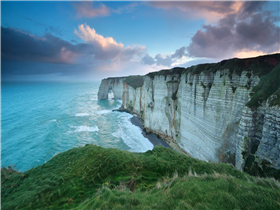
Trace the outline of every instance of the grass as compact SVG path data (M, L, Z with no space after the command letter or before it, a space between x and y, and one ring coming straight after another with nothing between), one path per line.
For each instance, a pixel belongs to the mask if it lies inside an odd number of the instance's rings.
M125 83L131 86L135 89L139 87L142 87L144 83L143 76L139 76L140 75L136 76L131 76L127 77L124 81Z
M276 99L275 97L270 103L270 105L276 105L280 106L280 63L278 63L278 65L270 72L261 78L260 81L257 86L254 87L251 94L251 100L246 104L248 107L255 108L259 106L268 99L271 95L276 95Z
M72 149L57 155L46 163L23 173L18 172L10 168L2 168L1 173L2 182L1 189L2 209L250 209L280 209L280 197L279 182L274 179L264 179L252 177L235 169L230 164L209 163L185 156L173 150L159 146L145 153L132 153L115 149L106 149L92 145L86 145L85 147Z

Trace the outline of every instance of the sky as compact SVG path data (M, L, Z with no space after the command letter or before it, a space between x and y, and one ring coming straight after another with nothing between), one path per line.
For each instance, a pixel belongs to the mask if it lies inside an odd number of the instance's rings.
M29 1L23 2L1 1L1 81L95 81L109 77L135 75L143 75L149 72L176 67L187 67L201 63L211 63L231 58L238 58L253 57L265 54L279 53L280 45L280 1L263 2L244 1L240 2L228 1L223 2L201 1L163 1L131 1L93 1L80 2L68 1Z

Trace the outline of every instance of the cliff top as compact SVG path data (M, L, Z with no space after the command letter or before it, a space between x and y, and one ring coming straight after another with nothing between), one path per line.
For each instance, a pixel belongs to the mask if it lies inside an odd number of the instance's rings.
M109 80L114 79L120 80L118 79L124 79L128 77L129 76L124 76L126 77L109 77L104 79L104 80L111 79Z
M209 163L185 156L173 150L159 146L145 153L134 153L112 149L107 149L92 145L88 145L84 147L71 149L57 155L46 163L23 173L18 172L10 168L1 168L2 183L1 187L2 209L36 209L40 208L55 209L145 209L173 209L196 208L198 204L202 209L226 209L230 206L235 209L280 209L280 183L272 179L255 178L235 169L231 165L218 163Z
M229 76L230 76L234 73L240 75L244 71L248 71L247 76L249 77L252 75L260 77L260 81L258 85L254 87L250 95L251 99L246 105L252 108L256 108L260 106L269 98L269 105L271 106L280 105L280 54L275 54L267 55L251 58L240 59L236 58L222 61L217 63L203 64L192 66L188 68L175 67L175 68L168 70L163 70L156 72L152 72L146 75L153 79L155 76L164 75L164 76L176 74L180 75L185 73L198 74L202 72L207 73L214 73L219 70L228 69L230 73Z
M216 71L225 69L229 69L231 74L234 72L239 75L241 75L242 71L252 71L253 74L260 77L267 74L279 63L280 59L280 54L279 53L275 54L267 55L257 57L240 59L236 58L226 60L216 63L208 63L195 65L187 68L177 67L170 69L160 70L162 71L148 73L147 76L154 78L155 75L162 75L181 74L185 73L198 74L202 72L211 72L215 73Z
M138 76L131 76L127 77L124 81L125 83L131 86L135 89L139 87L142 87L144 83L143 76L142 76L136 75Z

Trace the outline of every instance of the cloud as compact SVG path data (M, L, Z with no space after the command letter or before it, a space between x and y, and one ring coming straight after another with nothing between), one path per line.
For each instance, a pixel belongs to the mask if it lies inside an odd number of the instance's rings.
M255 57L267 54L261 51L259 51L244 49L243 51L237 52L234 56L238 58L242 58ZM276 51L275 52L276 54Z
M240 8L240 13L244 15L249 15L255 12L261 11L264 5L268 3L264 1L256 1L254 2L244 2Z
M184 67L189 67L195 65L206 63L216 63L221 61L221 59L205 58L188 58L186 62L183 63L179 66Z
M240 9L240 10L235 13L229 14L217 22L217 24L211 25L212 24L203 25L202 29L198 30L192 38L187 50L190 56L198 57L221 58L231 57L243 52L256 52L250 54L255 55L257 51L261 54L273 53L279 51L279 34L280 28L276 25L277 19L268 12L261 11L261 9L264 4L263 2L245 2Z
M88 2L80 2L78 3L74 3L72 4L75 10L76 10L77 16L78 18L87 17L102 17L110 15L110 9L105 6L104 4L100 3L99 3L98 7L93 7L96 6L96 3Z
M102 17L108 16L113 13L118 14L120 14L124 12L128 12L129 13L133 11L135 7L142 3L136 2L138 3L129 3L115 9L113 8L108 7L105 5L99 2L100 3L94 2L80 2L76 3L72 3L72 5L76 12L78 18L82 18L85 17L89 18Z
M214 1L216 2L210 1L155 1L151 2L146 3L153 7L163 9L169 11L173 16L174 14L174 10L176 10L177 14L179 14L188 18L202 19L201 18L205 19L209 22L214 22L228 14L234 13L234 12L238 11L240 7L243 3L242 2L222 1Z
M141 63L145 65L145 64L148 65L152 65L156 63L154 59L148 54L147 54L141 59Z
M172 62L171 56L169 55L165 56L165 59L161 54L157 54L155 57L155 58L157 65L168 66L168 67L171 66Z
M174 65L175 64L181 64L184 59L182 58L186 58L185 47L181 47L181 48L176 50L175 53L163 56L164 55L158 54L154 57L156 58L152 58L149 54L147 54L141 59L141 63L145 65L151 65L155 64L159 66L169 67Z
M12 28L7 28L1 27L1 44L2 74L7 75L11 75L15 74L22 75L48 74L71 75L89 74L91 72L98 72L102 75L100 71L107 66L115 66L120 67L126 63L139 60L146 50L146 46L138 46L136 45L124 47L124 45L116 41L111 37L104 37L96 32L95 30L87 25L80 25L74 33L85 42L81 43L78 43L74 41L69 42L64 40L49 33L47 33L43 36L35 36L32 34ZM122 69L117 69L115 70L119 71Z
M181 48L176 50L176 51L172 56L171 54L171 58L182 58L185 54L185 47L181 47Z
M92 54L94 54L96 59L101 60L115 59L116 60L128 60L134 57L134 56L138 56L142 54L146 49L145 46L134 46L130 47L130 46L126 47L126 49L122 43L118 43L111 37L104 37L101 35L97 34L94 28L91 28L87 25L80 24L78 28L79 31L75 30L74 32L80 39L84 40L87 44L91 45Z
M134 3L130 3L117 8L117 9L110 8L111 13L121 14L123 12L127 12L129 13L133 11L135 7L136 7L141 4L143 3L137 2L132 2Z
M169 9L173 8L177 8L185 12L188 12L194 9L202 11L203 10L214 12L222 14L226 14L235 10L232 6L236 3L235 2L223 1L225 2L219 1L214 2L200 1L190 1L186 2L182 1L155 1L153 2L149 2L149 6L150 5L156 8Z
M81 39L92 46L92 53L95 54L95 58L98 59L103 60L112 59L116 57L122 50L124 48L123 44L120 43L120 44L115 41L112 37L106 37L106 38L96 33L95 29L91 28L87 25L80 24L78 28L78 31L75 29L74 33Z
M85 43L75 44L54 36L52 34L48 33L41 37L37 37L31 34L11 28L7 28L1 27L2 45L2 59L7 60L44 62L55 63L74 63L82 57L92 57L96 60L121 60L123 61L131 59L135 56L141 56L147 48L144 46L132 46L124 47L123 43L118 43L111 37L104 37L96 32L94 28L91 28L87 25L81 24L74 32L78 37L84 41Z
M52 34L47 34L43 37L37 37L31 34L14 29L1 27L1 55L2 59L6 60L25 61L48 62L55 63L72 63L76 57L76 53L73 49L73 45L66 41L60 39L51 35Z

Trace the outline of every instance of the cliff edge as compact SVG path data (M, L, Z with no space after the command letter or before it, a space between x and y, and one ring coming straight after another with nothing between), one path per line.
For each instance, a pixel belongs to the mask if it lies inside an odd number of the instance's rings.
M122 99L122 108L140 117L146 130L157 134L167 142L176 144L193 157L203 160L215 162L225 162L232 163L238 170L252 171L256 174L263 175L269 173L279 173L280 163L280 54L274 54L254 58L225 60L215 64L202 64L186 68L176 68L150 73L144 76L135 76L129 79L129 77L103 79L100 86L98 95L98 99L106 99L109 89L114 92L115 98Z

